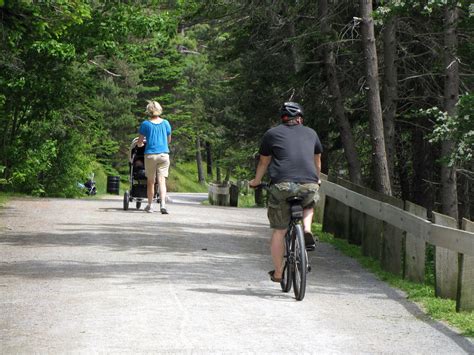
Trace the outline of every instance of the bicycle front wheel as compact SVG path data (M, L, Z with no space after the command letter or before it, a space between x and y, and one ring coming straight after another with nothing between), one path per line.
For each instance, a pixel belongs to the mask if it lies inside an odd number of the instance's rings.
M302 226L298 223L294 228L294 236L292 239L291 248L294 253L295 262L294 262L293 285L294 290L295 298L299 301L303 299L305 295L306 285L307 261L307 256L305 246L304 235Z

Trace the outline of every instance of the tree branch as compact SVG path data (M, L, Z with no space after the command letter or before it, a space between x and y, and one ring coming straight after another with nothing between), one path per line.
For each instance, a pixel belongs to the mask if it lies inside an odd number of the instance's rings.
M121 75L117 74L114 73L100 66L99 64L92 60L89 60L89 62L95 65L104 71L108 74L113 76L116 77L121 77Z

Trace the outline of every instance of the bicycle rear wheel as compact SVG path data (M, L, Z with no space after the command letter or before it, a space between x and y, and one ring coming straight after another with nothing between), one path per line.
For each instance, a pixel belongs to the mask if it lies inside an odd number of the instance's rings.
M307 256L305 246L304 235L302 227L300 224L296 224L294 231L295 235L292 239L291 248L294 253L295 262L294 263L293 283L295 298L299 301L303 299L305 295L306 285L307 261Z
M292 264L289 262L290 258L290 244L288 241L287 237L285 237L285 263L283 273L283 277L281 283L281 287L283 292L288 292L291 290L293 278L291 277L293 276L292 269Z

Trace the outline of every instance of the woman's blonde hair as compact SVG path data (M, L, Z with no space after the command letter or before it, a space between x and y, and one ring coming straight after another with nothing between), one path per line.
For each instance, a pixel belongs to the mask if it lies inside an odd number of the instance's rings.
M151 116L157 116L161 115L162 111L163 111L161 105L156 101L148 101L148 104L146 108L146 113Z

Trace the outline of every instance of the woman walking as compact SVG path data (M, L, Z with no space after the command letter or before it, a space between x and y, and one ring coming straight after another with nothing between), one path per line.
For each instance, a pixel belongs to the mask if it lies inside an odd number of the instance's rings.
M171 141L171 128L170 124L167 120L160 117L162 113L162 106L156 101L149 101L145 112L149 115L149 119L145 121L140 125L139 132L138 147L142 147L146 141L145 153L145 172L147 179L147 195L148 203L144 210L150 213L154 211L152 204L155 191L154 192L156 177L158 182L160 197L160 212L163 214L168 214L166 206L166 192L167 194L166 182L169 172L170 161L169 156L169 144Z

